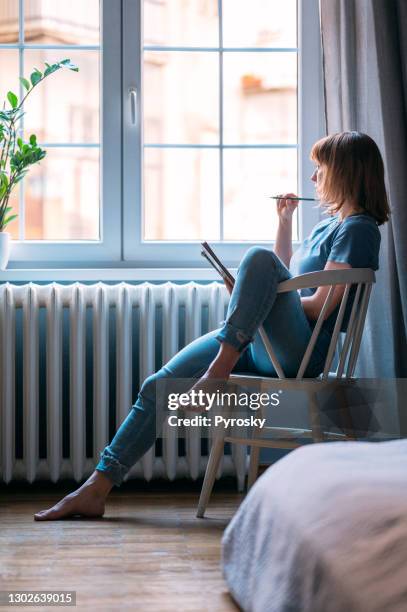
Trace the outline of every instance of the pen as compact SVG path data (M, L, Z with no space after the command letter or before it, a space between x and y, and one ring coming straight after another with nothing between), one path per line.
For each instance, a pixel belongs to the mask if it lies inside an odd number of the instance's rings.
M314 198L300 197L291 197L283 198L280 196L269 196L269 198L274 199L287 199L299 201L299 200L310 201L316 201L318 200Z

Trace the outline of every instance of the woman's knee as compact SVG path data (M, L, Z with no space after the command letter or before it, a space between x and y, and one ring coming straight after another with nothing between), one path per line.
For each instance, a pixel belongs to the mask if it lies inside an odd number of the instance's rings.
M154 399L156 394L157 376L156 372L145 379L142 385L140 390L140 394L149 399Z
M168 394L172 392L179 392L178 386L182 386L183 393L186 382L173 376L165 366L145 379L138 394L138 397L133 407L148 411L155 412L159 409L165 410L168 403Z
M270 265L275 266L279 260L276 254L272 251L263 247L255 246L249 248L243 257L240 266L270 267Z

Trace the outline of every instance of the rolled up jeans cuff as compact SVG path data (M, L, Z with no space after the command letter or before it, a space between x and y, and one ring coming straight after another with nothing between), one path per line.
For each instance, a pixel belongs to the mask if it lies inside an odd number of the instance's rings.
M117 486L121 485L125 476L129 469L129 467L122 464L115 458L106 447L100 454L100 460L95 469L98 471L102 472Z
M242 352L253 339L243 332L242 330L235 327L231 324L227 322L225 322L222 328L217 335L216 339L221 342L225 342L233 346L237 351Z

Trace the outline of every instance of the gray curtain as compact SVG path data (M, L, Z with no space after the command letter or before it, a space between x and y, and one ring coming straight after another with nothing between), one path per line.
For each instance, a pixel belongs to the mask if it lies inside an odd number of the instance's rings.
M382 243L377 283L372 293L357 371L357 376L377 378L407 377L407 147L407 0L320 0L326 118L326 133L348 130L357 130L369 134L377 143L383 155L386 171L388 192L392 211L391 221L381 227Z

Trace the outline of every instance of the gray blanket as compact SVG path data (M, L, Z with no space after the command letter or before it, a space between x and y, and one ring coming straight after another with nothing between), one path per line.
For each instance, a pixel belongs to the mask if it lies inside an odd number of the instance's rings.
M294 451L271 467L258 480L231 521L223 536L223 571L231 593L243 610L259 612L407 612L407 439L387 442L339 442L311 445Z

